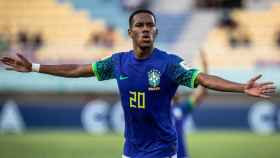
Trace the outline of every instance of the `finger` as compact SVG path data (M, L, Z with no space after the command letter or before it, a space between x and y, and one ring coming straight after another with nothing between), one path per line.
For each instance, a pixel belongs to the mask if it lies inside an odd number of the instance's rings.
M262 93L266 94L267 93L275 93L276 91L276 89L265 89L267 90L263 90Z
M12 62L12 60L5 58L4 58L0 61L5 62Z
M16 71L14 68L10 67L4 69L7 69L5 70L12 71Z
M259 97L264 98L266 99L272 97L264 94L260 94L262 95L259 95Z
M260 74L255 77L251 79L250 78L250 82L254 82L262 77L262 75Z
M3 62L3 63L9 66L13 66L11 67L15 66L14 63L6 61Z
M11 67L14 67L15 68L19 66L24 66L24 63L20 61L9 58L5 58L2 62L7 65Z
M264 93L272 93L276 92L276 87L274 86L268 86L270 87L262 88L261 87L261 92Z
M262 91L261 94L267 94L265 95L269 94L267 95L272 95L276 93L276 91L274 90L264 90L266 91Z
M16 55L22 60L25 62L29 62L28 61L25 57L18 53Z
M262 86L261 88L262 90L271 89L276 89L276 86L270 85L265 85L267 86Z
M3 57L2 59L1 57L1 61L6 61L11 59L7 57Z
M11 57L3 56L5 57L1 57L4 59L13 59Z
M269 85L273 85L275 83L273 82L265 82L263 83L258 84L261 86Z
M5 58L1 61L4 62L15 63L15 60L9 58Z
M4 59L3 57L1 61L3 62L7 62L14 63L16 61L13 59L8 57L4 57Z
M10 58L8 57L4 56L0 58L1 60L6 58Z

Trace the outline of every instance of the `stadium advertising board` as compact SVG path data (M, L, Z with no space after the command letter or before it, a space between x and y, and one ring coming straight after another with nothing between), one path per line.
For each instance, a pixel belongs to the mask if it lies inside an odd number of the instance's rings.
M122 132L124 125L122 108L120 102L116 102L113 106L104 100L94 100L84 104L78 105L73 105L70 103L66 103L62 104L58 102L51 105L38 102L30 104L13 100L6 100L0 104L0 128L1 132L13 132L18 133L26 130L43 128L44 129L77 129L84 130L90 133L104 133L113 131L116 132ZM280 126L280 107L268 101L257 102L250 106L242 105L225 106L203 105L195 110L192 116L190 116L186 122L186 126L187 130L206 129L231 129L250 130L262 134L270 134L275 132L279 132Z

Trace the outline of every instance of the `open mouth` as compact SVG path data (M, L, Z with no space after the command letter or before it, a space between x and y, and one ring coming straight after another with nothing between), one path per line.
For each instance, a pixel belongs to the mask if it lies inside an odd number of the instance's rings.
M151 36L147 35L143 35L142 38L143 41L146 42L150 42L151 40Z

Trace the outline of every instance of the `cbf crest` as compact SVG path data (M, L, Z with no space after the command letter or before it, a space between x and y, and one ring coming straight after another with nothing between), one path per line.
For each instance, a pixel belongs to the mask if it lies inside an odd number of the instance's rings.
M160 75L161 75L159 70L155 69L151 69L148 73L148 78L149 86L151 86L147 89L151 91L160 90L159 83L160 85Z

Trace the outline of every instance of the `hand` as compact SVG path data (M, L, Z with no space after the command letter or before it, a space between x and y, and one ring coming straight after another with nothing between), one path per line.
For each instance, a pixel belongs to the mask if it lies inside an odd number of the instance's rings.
M249 95L257 97L266 98L270 98L270 95L276 92L276 88L273 84L275 83L271 82L257 83L255 82L262 77L262 75L258 75L250 80L248 82L245 86L244 92Z
M32 70L32 65L25 57L20 54L17 54L18 59L16 58L6 57L0 58L0 61L4 64L10 67L6 68L8 70L12 70L20 72L31 72Z

